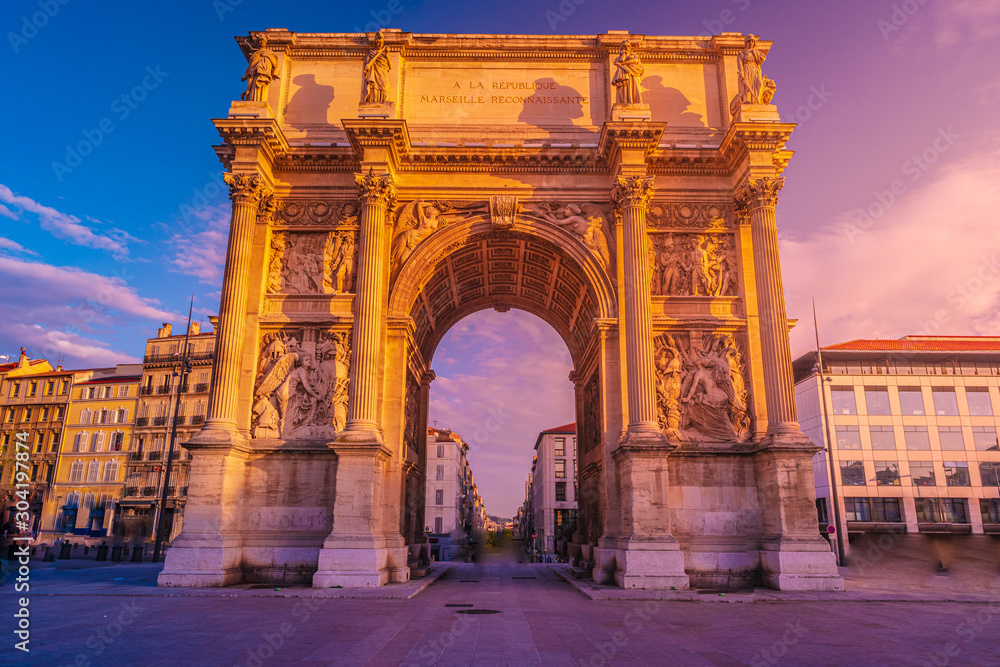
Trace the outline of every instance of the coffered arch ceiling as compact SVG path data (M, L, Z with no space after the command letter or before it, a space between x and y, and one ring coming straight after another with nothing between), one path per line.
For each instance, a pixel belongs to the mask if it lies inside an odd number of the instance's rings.
M424 360L429 362L439 342L451 327L469 314L489 308L504 310L515 308L532 313L549 323L560 335L568 347L576 367L580 366L595 329L595 320L617 317L614 292L605 271L578 241L559 229L538 225L531 229L496 231L488 221L475 221L457 224L442 230L420 245L406 263L393 283L390 301L390 316L396 318L412 317L414 327L414 341Z

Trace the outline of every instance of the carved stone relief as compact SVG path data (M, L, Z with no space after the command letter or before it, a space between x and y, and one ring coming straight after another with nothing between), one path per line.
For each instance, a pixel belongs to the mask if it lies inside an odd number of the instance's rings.
M353 200L318 201L314 200L280 200L277 204L274 216L274 223L280 225L356 225L358 221L358 203Z
M610 228L608 215L598 204L588 203L574 203L542 202L527 208L526 214L534 218L557 226L567 230L580 240L599 260L606 269L610 267L614 254L612 241L614 237Z
M739 278L734 239L732 235L655 233L650 235L649 261L652 275L651 294L663 296L734 296L738 294Z
M584 387L584 412L581 432L578 442L582 453L586 453L599 446L601 438L600 399L600 393L596 376Z
M649 205L647 216L647 224L652 227L693 228L710 229L708 230L723 229L731 226L729 222L732 218L731 205L726 203L693 203L687 204L654 202Z
M657 335L654 360L660 428L670 437L676 440L727 442L741 442L751 435L752 427L743 359L744 355L734 337L726 333L704 333L700 339L694 334L677 333Z
M351 230L324 234L277 232L272 237L267 279L267 292L272 293L295 294L333 294L353 292L357 261L357 234Z
M394 226L391 247L390 264L394 273L404 264L419 244L440 228L447 226L472 215L490 215L490 205L489 201L482 201L458 203L447 201L438 201L426 202L422 200L415 200L399 207Z
M346 424L350 357L349 333L305 328L267 333L262 337L254 399L252 429L254 438L312 439L331 438L341 431Z
M411 373L406 373L406 390L404 412L405 423L404 432L404 441L407 445L409 449L419 453L421 446L420 433L418 429L418 424L420 408L420 402L419 398L420 385L413 377Z

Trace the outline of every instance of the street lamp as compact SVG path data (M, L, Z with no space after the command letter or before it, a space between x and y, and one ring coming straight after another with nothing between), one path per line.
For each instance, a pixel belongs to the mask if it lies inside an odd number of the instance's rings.
M819 380L820 396L822 407L824 426L823 434L826 447L826 453L827 465L835 525L835 534L837 546L836 558L838 566L843 566L846 560L842 533L841 516L839 502L839 494L837 489L833 442L830 432L830 425L825 390L825 382L832 382L832 378L824 378L822 356L818 333L818 327L816 315L815 300L813 300L814 330L816 335L817 357L817 365L813 367Z

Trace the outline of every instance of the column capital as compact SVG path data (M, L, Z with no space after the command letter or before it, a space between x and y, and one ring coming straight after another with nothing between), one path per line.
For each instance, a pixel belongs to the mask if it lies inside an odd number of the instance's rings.
M390 210L395 206L397 193L393 178L390 174L375 175L371 170L366 174L355 174L355 179L358 186L359 198L363 206L374 204L383 206Z
M653 194L653 187L654 181L653 177L632 176L626 177L619 176L613 188L611 196L613 209L620 210L627 207L637 206L643 208L647 208Z
M234 204L245 204L256 205L265 197L271 194L271 189L259 175L251 174L227 173L222 175L229 186L229 195Z
M778 193L784 186L784 177L764 177L759 179L749 179L736 189L734 203L738 219L742 212L748 212L758 208L774 208L778 201Z

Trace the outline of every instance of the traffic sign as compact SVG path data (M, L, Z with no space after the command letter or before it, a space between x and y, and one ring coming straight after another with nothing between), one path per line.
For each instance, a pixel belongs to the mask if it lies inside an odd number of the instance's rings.
M827 526L827 532L832 535L836 533L836 529L834 525L833 526L832 524Z
M537 533L532 532L531 537L533 539L537 539Z

